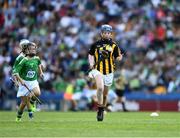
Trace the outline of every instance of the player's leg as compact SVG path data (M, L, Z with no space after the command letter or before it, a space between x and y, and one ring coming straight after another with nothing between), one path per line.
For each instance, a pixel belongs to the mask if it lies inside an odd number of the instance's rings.
M16 121L18 122L21 121L21 120L23 113L25 107L27 103L27 100L25 96L21 96L21 102L18 110L17 113Z
M34 96L33 95L30 99L30 106L32 111L35 112L36 110L36 103L35 105L36 100Z
M17 121L21 121L21 120L25 106L27 105L27 99L26 95L28 91L27 91L25 87L21 85L19 85L17 94L18 95L16 96L21 98L21 100L17 113L16 121L19 122Z
M103 98L104 84L102 75L98 74L100 75L95 76L96 85L97 89L97 98L99 106L103 106Z
M103 106L106 107L107 103L107 98L109 87L104 85L103 98Z
M36 111L36 99L35 96L37 97L40 96L41 92L40 92L40 89L39 86L38 86L32 89L32 93L34 93L34 94L31 94L31 98L30 99L31 110L34 112ZM36 95L34 96L34 95Z
M39 97L41 93L39 86L36 86L36 87L32 89L32 90L36 97Z
M30 96L26 97L27 99L27 107L30 120L31 118L32 120L34 116L33 115L32 106L31 108L30 100Z
M117 96L117 101L115 102L123 104L122 105L122 107L123 111L127 112L128 111L125 106L125 97L122 95L124 95L124 91L123 90L119 90L117 89L115 90L118 97Z
M104 87L103 76L100 74L99 74L95 76L95 78L97 89L97 94L98 108L97 117L97 121L103 121L103 116L104 118L103 111L104 113L103 99L103 95Z
M71 109L69 110L74 111L78 111L79 110L78 107L78 101L80 101L82 97L82 92L77 92L72 95L72 99L70 100L71 104Z
M123 111L127 112L129 110L126 109L125 102L125 98L126 97L122 96L120 98L119 96L119 101L122 105Z
M107 103L107 97L110 85L111 86L113 82L113 73L109 73L111 74L105 75L103 77L104 85L103 98L103 105L106 109Z

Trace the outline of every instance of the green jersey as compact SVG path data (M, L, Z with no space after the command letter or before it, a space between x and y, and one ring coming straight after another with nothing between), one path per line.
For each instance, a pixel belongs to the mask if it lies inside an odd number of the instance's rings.
M38 68L41 63L40 58L36 56L31 58L24 57L20 62L15 68L14 70L14 74L19 74L19 76L23 79L27 81L30 81L37 80L38 76Z
M12 71L14 75L15 68L25 56L22 52L20 55L19 53L19 55L15 60L12 70Z

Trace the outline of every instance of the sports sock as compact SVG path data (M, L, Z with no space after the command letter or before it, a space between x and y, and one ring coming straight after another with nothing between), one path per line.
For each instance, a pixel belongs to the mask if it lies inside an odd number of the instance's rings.
M29 114L30 113L33 113L31 109L28 109Z
M122 107L124 112L126 109L125 104L126 103L122 102Z
M23 113L23 111L18 110L17 114L17 118L21 118Z
M30 102L32 104L34 104L36 99L33 97L31 97Z

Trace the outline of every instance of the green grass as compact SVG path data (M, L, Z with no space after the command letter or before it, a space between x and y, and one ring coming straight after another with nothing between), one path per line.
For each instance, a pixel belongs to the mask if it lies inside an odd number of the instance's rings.
M36 112L35 117L33 121L29 121L28 116L26 111L23 117L22 122L17 123L15 122L16 112L0 112L0 137L50 137L110 137L180 137L180 114L173 112L170 113L166 112L162 112L159 117L150 117L148 112L131 112L125 113L121 112L115 113L110 113L106 114L104 122L96 122L96 113L94 112Z

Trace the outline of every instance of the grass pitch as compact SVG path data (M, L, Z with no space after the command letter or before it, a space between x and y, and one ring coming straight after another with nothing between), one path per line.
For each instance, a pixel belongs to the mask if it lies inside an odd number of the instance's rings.
M150 117L150 112L131 112L125 113L121 112L111 113L106 114L103 122L96 122L96 112L36 112L35 117L33 121L29 121L27 112L25 112L21 122L15 122L16 112L0 112L0 137L60 137L180 137L180 113L168 112L162 112L159 117Z

